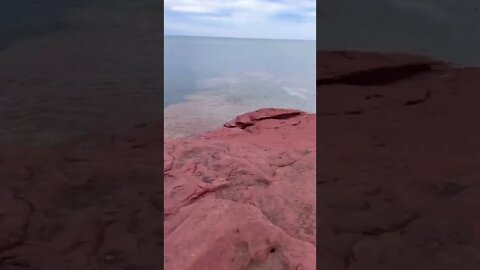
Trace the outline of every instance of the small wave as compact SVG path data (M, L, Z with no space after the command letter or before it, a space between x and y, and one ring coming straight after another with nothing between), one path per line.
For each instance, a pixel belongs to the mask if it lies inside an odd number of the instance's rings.
M234 84L238 83L238 78L223 76L225 77L217 77L206 79L198 83L198 88L213 88L221 86L230 84Z
M307 96L311 95L307 89L302 88L284 87L283 86L283 90L288 94L292 96L299 97L299 98L307 100L309 97Z

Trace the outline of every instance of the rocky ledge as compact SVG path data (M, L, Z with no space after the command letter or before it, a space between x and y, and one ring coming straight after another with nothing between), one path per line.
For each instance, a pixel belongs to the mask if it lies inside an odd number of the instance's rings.
M18 145L1 146L0 157L0 269L94 269L151 270L164 268L171 270L232 269L315 269L315 116L292 110L265 109L240 116L226 127L193 138L169 140L162 139L163 123L140 123L127 131L89 137L78 141L46 148L22 148ZM165 262L159 256L163 251L165 246Z
M480 127L478 123L480 92L480 68L455 67L449 64L409 55L348 52L327 52L318 54L317 85L317 115L291 110L265 109L239 116L219 129L191 138L162 140L163 123L140 123L129 131L44 149L21 149L18 145L0 146L0 269L160 269L185 270L218 269L314 269L316 261L320 269L339 270L480 269L480 217L476 206L480 204ZM165 262L158 260L165 246ZM317 119L320 128L315 132Z
M165 264L166 269L297 269L315 269L315 249L316 241L315 218L315 126L316 116L293 110L263 109L245 114L226 124L224 128L208 133L193 139L167 140L165 144L164 166L165 182Z
M317 225L318 241L317 245L319 269L378 270L433 269L480 269L480 218L477 207L480 203L480 127L477 123L480 112L480 68L455 67L449 64L411 55L337 51L339 52L319 52L317 62L317 113L319 128L317 136L318 159L317 178L317 212L320 221Z

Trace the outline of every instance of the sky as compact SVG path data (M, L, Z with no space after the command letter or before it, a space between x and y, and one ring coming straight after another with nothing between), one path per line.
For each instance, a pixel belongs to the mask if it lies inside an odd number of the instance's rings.
M316 40L316 0L164 0L164 25L165 35L207 36L216 37L255 38Z

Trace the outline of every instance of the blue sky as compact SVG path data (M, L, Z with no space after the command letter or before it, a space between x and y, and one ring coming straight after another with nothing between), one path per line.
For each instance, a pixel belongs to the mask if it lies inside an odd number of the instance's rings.
M165 35L181 35L227 37L252 38L297 39L315 40L316 34L316 0L165 0L164 27Z

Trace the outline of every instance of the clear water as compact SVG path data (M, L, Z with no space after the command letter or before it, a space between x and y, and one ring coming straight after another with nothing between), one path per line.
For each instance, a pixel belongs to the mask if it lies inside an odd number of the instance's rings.
M316 45L314 41L275 40L169 36L164 38L164 82L165 128L166 136L187 136L203 132L217 127L239 114L267 107L298 109L309 112L315 112L316 88L315 84L316 74Z
M236 114L264 107L287 107L315 111L315 41L295 41L165 37L165 62L158 61L162 58L161 12L162 2L155 0L86 0L54 0L45 2L26 0L6 0L0 2L0 136L0 143L20 142L37 144L62 142L75 139L85 135L150 121L159 121L164 111L167 130L178 133L191 134L192 123L198 123L205 128L217 126ZM165 65L164 91L162 91L162 64ZM162 111L162 96L168 109Z
M262 94L265 87L272 91L277 91L279 95L290 93L292 97L299 98L315 94L315 61L316 46L314 41L271 40L220 38L196 37L181 37L167 36L164 40L164 84L165 88L164 101L166 106L184 101L186 96L219 87L224 86L225 90L234 86L245 85L245 93L252 91ZM309 98L302 109L314 110ZM251 84L255 79L264 83L257 86ZM243 93L237 93L239 98Z

